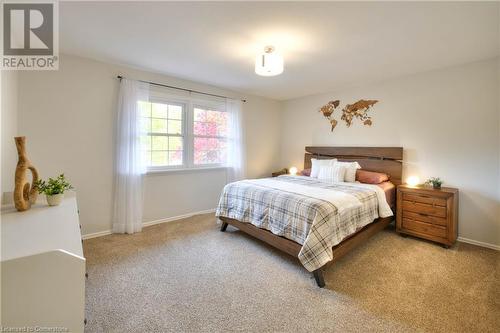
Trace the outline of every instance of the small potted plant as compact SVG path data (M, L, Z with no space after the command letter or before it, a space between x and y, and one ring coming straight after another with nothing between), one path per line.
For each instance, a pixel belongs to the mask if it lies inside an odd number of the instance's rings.
M35 184L40 194L44 193L46 195L46 199L49 206L56 206L60 204L64 196L65 191L73 188L69 182L65 178L64 174L60 174L56 179L51 178L50 177L46 183L44 180L38 180Z
M427 185L433 185L431 186L435 189L440 189L443 182L439 177L430 177L426 182Z

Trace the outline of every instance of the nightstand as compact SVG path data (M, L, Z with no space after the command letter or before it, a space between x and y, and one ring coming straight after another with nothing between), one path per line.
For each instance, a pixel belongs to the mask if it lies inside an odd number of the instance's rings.
M400 185L397 189L397 200L396 231L401 234L414 236L434 241L442 244L447 248L455 243L458 231L458 189L445 187L438 189L422 186L415 187L407 185Z
M288 169L284 168L283 169L276 172L274 172L272 173L272 177L279 177L277 176L288 174Z

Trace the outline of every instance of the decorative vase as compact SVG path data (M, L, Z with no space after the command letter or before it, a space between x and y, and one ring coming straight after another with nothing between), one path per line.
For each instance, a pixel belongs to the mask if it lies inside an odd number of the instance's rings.
M436 189L441 189L441 184L437 185L439 184L433 184L433 188Z
M64 194L62 193L58 194L52 195L46 195L46 199L49 206L55 206L59 205L64 197Z
M18 161L15 172L15 178L14 201L15 208L19 211L27 211L36 201L38 193L35 184L39 179L37 171L28 158L26 154L26 138L24 137L15 137L15 141L18 154ZM26 174L27 170L30 170L32 175L32 185L27 181Z

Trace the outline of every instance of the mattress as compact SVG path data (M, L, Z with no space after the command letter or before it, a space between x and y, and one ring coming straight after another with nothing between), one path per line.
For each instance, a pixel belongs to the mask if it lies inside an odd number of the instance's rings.
M386 199L387 202L393 211L394 211L396 204L396 187L391 181L387 181L376 185L379 187L384 191Z

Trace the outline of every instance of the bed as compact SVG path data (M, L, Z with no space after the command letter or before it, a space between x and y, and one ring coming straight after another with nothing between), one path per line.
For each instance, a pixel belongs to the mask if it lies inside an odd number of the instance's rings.
M382 172L390 176L390 183L383 186L355 183L326 183L315 178L285 175L279 177L241 181L226 185L221 195L216 215L222 221L221 228L222 233L230 225L283 251L297 258L308 271L312 272L318 287L325 287L323 272L325 266L334 262L384 228L395 218L396 205L390 198L394 198L395 186L401 184L403 149L399 147L305 147L304 169L311 168L311 159L337 159L344 162L358 161L363 170Z

